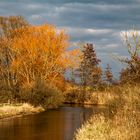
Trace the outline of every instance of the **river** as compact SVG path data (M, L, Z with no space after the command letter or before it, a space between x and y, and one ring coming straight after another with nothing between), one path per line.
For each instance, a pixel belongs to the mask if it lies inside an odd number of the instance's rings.
M8 119L0 120L0 140L72 140L76 131L84 122L86 120L92 115L90 114L95 114L103 109L102 107L92 106L83 107L83 106L68 105L64 105L57 109L51 109L41 113L37 114L19 117L12 118Z

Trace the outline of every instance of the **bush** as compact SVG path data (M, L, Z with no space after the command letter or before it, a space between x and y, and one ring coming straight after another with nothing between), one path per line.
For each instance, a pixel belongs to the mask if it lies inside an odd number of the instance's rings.
M82 91L84 90L80 87L76 87L72 88L72 87L68 89L67 89L64 94L65 98L65 101L71 103L80 103L99 105L105 105L107 103L108 99L113 99L116 95L108 90L107 92L107 90L103 92L99 91L89 87L86 88L85 92Z
M0 103L8 103L6 102L15 103L29 103L35 106L39 106L40 105L46 109L47 108L57 107L64 99L62 94L58 89L53 86L49 84L45 81L38 79L36 81L29 84L25 84L21 87L18 87L16 86L11 89L4 89L0 91Z
M13 96L12 98L12 94L11 91L5 90L1 90L0 93L0 103L7 103L7 102L12 100Z
M35 106L36 106L40 105L46 109L47 108L57 107L61 102L62 104L63 98L63 96L61 92L56 88L51 85L47 84L43 81L37 81L37 82L30 84L32 85L26 86L21 90L20 96L21 98L19 99L23 102L27 102L30 103Z
M69 90L65 91L64 95L65 99L66 102L73 103L82 103L83 99L83 97L80 89L76 88L70 88L72 89L67 89Z

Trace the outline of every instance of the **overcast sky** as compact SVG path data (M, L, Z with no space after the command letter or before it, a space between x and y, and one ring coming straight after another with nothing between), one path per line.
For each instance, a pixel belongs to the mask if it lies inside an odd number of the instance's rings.
M112 60L112 56L119 55L126 56L127 54L126 50L121 39L120 34L122 31L129 30L133 27L140 29L140 0L0 0L0 15L2 16L17 15L21 15L25 17L29 22L33 24L37 24L50 23L55 25L60 28L65 28L67 32L71 38L71 42L90 42L94 43L98 56L102 60L102 64L103 68L109 62L114 73L117 74L121 68L121 64L115 60Z

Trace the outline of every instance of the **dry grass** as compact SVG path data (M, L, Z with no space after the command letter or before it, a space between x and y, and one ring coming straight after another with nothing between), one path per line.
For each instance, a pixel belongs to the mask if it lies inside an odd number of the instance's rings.
M75 139L78 140L107 140L110 127L103 116L98 115L93 117L83 125L77 132Z
M64 94L65 98L65 102L70 103L79 103L98 105L104 105L108 102L107 101L112 99L117 95L112 92L111 93L109 88L109 90L105 90L102 92L97 90L95 91L92 90L87 88L85 92L83 93L82 89L79 87L69 87ZM111 91L115 90L112 87ZM84 103L83 100L83 96L84 98Z
M106 103L108 106L108 113L104 114L100 114L92 116L90 120L85 123L77 132L75 136L75 140L139 140L140 138L140 101L139 103L140 95L140 86L138 85L133 86L129 85L124 85L126 86L114 88L110 92L115 97L113 98L111 97Z
M22 103L24 104L9 104L1 105L0 108L0 119L19 115L24 115L28 114L37 113L44 111L45 110L41 107L34 107L31 105L27 103Z

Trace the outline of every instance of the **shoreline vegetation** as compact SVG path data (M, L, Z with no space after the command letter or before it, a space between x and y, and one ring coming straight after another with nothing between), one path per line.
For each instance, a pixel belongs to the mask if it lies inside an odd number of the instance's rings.
M140 101L139 103L140 95L140 36L139 31L131 30L133 31L123 33L123 39L126 45L129 56L116 58L126 66L121 71L117 81L113 76L110 65L107 63L105 70L101 66L101 60L97 58L97 56L94 45L90 43L84 44L80 47L80 43L75 45L79 47L72 50L68 47L70 47L69 37L64 30L59 30L54 26L49 24L37 25L31 25L22 16L11 16L7 17L0 17L0 105L0 119L19 115L23 115L42 112L49 108L57 108L62 102L69 103L89 104L98 105L106 105L109 110L105 113L93 115L89 121L85 122L81 128L76 131L75 138L77 140L117 140L115 139L124 140L139 140L140 138L139 130L140 126ZM3 105L8 102L12 104ZM69 78L67 79L67 74L69 74Z
M139 115L140 111L140 101L139 103L140 95L140 86L139 84L137 85L124 85L113 90L111 91L113 92L115 96L111 99L106 100L106 103L108 108L108 112L94 115L91 116L89 120L82 125L82 127L77 130L74 140L117 140L115 139L122 140L139 140L140 138L140 133L139 135L140 127L140 119Z
M25 114L37 112L43 110L50 108L55 108L63 102L63 97L62 92L64 89L64 73L68 66L68 63L64 62L65 58L66 50L69 46L68 37L66 33L62 30L58 30L55 26L49 24L45 24L36 26L30 24L21 16L10 16L8 17L0 16L0 104L3 104L9 102L12 104L0 107L0 114L1 118L4 117L21 114ZM25 103L26 104L16 105L21 103Z
M0 120L14 117L20 116L33 114L38 113L45 111L44 108L40 106L36 107L32 106L32 105L27 103L17 104L10 104L6 103L8 104L0 104Z
M81 91L81 87L76 86L71 88L68 88L64 93L64 101L65 103L76 104L98 105L107 105L107 100L109 100L113 99L115 95L114 92L112 95L112 90L115 90L117 87L118 86L114 87L109 87L102 90L93 90L88 87L87 88L87 89L83 91L82 89Z

